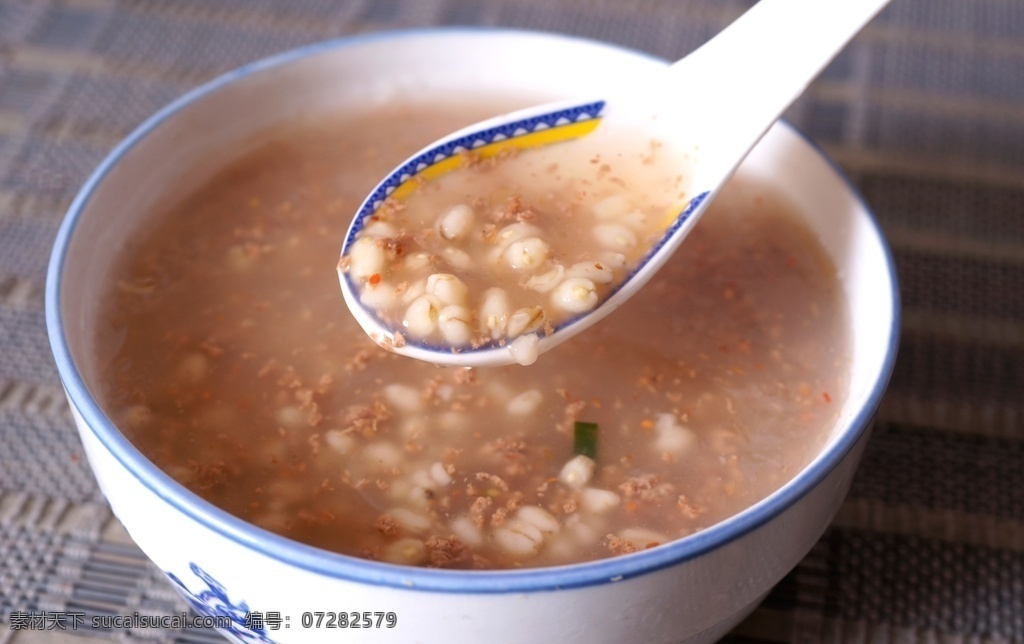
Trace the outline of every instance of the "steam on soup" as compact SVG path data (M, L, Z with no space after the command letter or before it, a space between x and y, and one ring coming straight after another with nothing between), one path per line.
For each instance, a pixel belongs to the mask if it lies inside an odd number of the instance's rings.
M766 497L807 464L826 439L846 391L847 321L832 264L789 206L762 184L730 184L670 263L634 298L602 323L551 351L535 366L486 369L440 368L383 351L365 336L344 307L333 272L339 232L373 183L410 152L437 136L498 109L422 99L418 103L351 114L333 125L303 125L283 130L149 222L123 249L103 310L109 325L99 336L105 370L104 407L139 449L176 480L224 510L274 532L332 551L388 562L451 568L514 568L566 564L643 550L699 531ZM466 322L475 330L487 328L487 316L477 311Z

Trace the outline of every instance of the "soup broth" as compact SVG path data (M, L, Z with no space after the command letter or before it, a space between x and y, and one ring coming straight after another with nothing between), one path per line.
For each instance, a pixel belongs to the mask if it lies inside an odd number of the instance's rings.
M625 307L531 365L485 369L441 368L386 352L368 339L344 307L333 269L341 235L359 203L380 177L411 152L444 133L502 109L422 99L414 104L379 108L325 125L297 125L281 131L156 217L121 250L112 287L103 304L105 325L98 344L105 370L101 399L109 416L147 457L198 496L265 529L328 550L387 562L450 568L516 568L566 564L635 552L695 533L765 498L805 466L826 440L847 389L848 326L833 265L787 203L762 184L731 183L670 262Z

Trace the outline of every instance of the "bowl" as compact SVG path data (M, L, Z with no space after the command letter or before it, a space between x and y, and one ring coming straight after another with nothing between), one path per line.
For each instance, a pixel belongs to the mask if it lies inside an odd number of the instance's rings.
M754 609L767 592L802 559L825 530L843 500L870 433L870 422L891 372L897 345L898 299L893 262L875 220L850 183L822 152L786 123L776 123L744 163L739 173L771 181L796 206L838 267L844 299L853 318L850 393L823 449L800 473L763 501L695 535L635 554L580 564L527 570L457 571L402 567L335 554L272 534L212 506L159 470L130 443L97 402L96 324L99 298L110 278L112 257L138 227L144 213L152 212L239 155L253 134L288 120L421 92L517 92L541 101L576 94L598 94L609 76L640 73L665 62L611 45L558 35L500 30L441 29L364 35L301 48L235 70L187 94L148 119L106 158L74 199L55 241L46 287L46 319L54 356L90 466L113 511L132 537L199 614L221 617L221 632L240 641L332 641L344 636L384 642L519 642L552 641L621 642L701 642L717 640ZM339 222L339 242L347 222Z

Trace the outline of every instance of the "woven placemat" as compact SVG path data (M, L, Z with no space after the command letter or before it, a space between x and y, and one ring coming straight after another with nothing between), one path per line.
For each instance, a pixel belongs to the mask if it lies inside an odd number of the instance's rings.
M1024 4L1017 0L897 0L850 46L787 114L848 172L874 209L895 253L905 309L899 359L862 467L836 520L806 559L774 589L762 606L729 639L736 642L1024 642ZM213 631L105 631L20 628L24 613L176 614L186 606L118 525L95 485L67 410L46 339L42 299L46 264L56 229L74 192L109 149L146 116L186 90L240 64L302 44L365 31L435 25L493 25L563 32L616 42L674 60L694 48L748 7L751 2L710 0L226 0L0 0L0 643L81 641L85 638L187 642L220 641Z

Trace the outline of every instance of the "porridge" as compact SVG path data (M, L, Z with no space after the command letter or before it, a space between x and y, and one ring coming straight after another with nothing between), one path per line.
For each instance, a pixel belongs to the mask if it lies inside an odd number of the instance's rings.
M766 185L730 184L673 258L643 290L606 320L551 351L537 365L484 369L442 368L388 353L367 338L345 308L333 273L340 231L374 183L407 154L444 133L496 111L489 105L453 107L424 99L420 104L378 109L328 125L296 125L261 144L155 218L121 250L111 291L105 297L99 347L106 370L100 398L108 415L149 459L198 496L264 529L325 549L380 561L445 568L506 569L566 564L635 552L697 532L765 498L804 467L824 443L847 391L848 331L834 268L810 233ZM449 211L429 225L440 237L462 217ZM565 274L578 263L605 264L605 257L566 258ZM460 288L436 276L423 293ZM622 217L633 211L611 202L607 207ZM509 296L507 326L519 305ZM394 142L393 150L374 147L379 141ZM472 220L492 214L473 208Z

